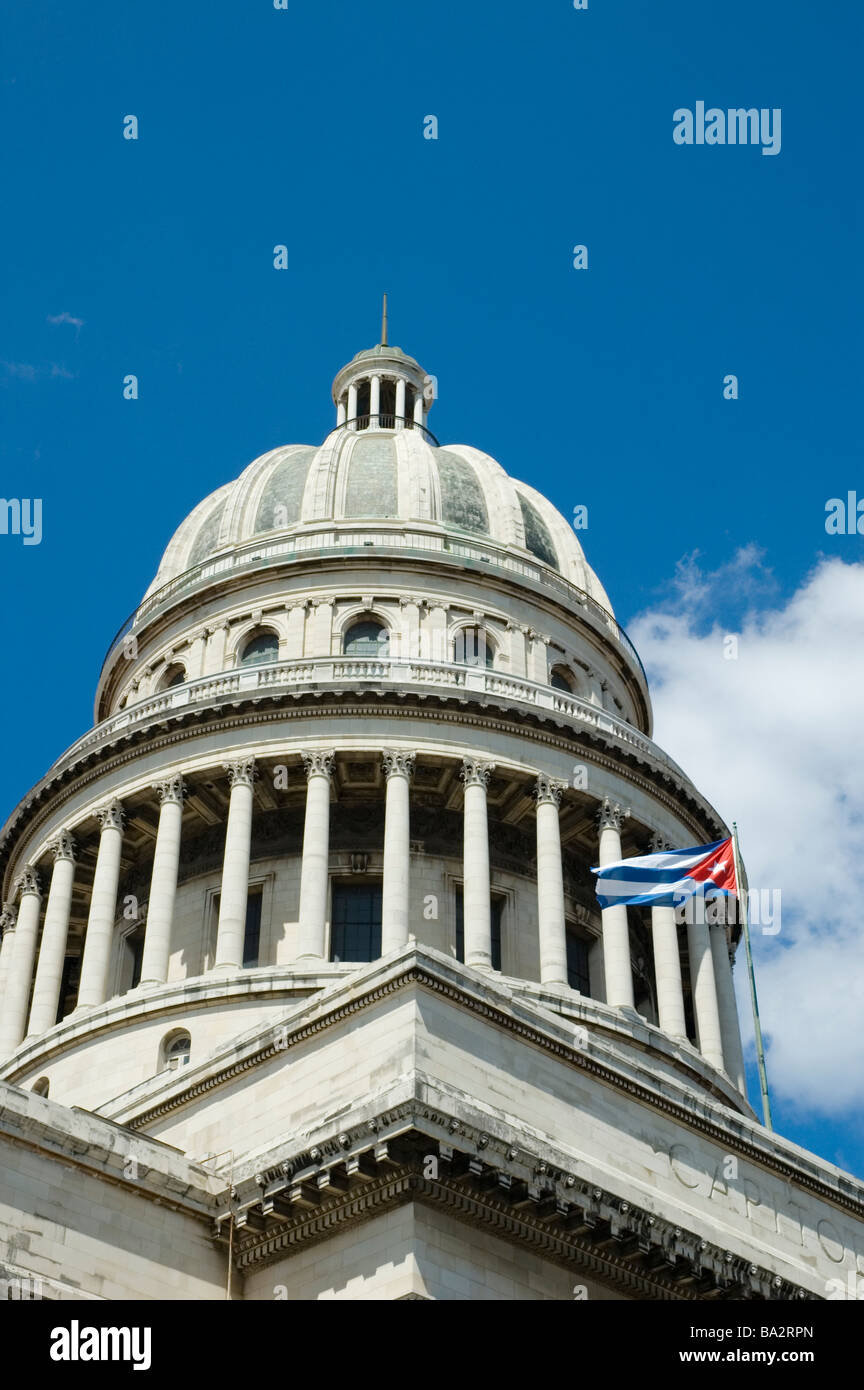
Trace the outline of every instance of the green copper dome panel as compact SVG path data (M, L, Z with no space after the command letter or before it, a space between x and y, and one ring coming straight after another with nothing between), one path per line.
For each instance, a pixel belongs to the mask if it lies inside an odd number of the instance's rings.
M345 517L396 517L398 513L398 484L395 446L391 439L376 436L369 438L358 438L349 459L344 513Z
M260 500L255 520L254 533L259 533L294 525L300 522L303 497L310 464L316 453L315 448L309 447L296 450L278 464L269 477Z
M534 505L518 491L517 493L522 513L525 534L526 548L541 561L554 568L558 568L558 557L548 528Z
M463 529L489 535L489 522L485 499L474 469L465 459L446 450L438 448L435 452L440 483L442 520L446 523Z
M188 564L190 568L203 561L216 547L222 518L225 507L224 498L210 513L202 524L198 532L189 557Z

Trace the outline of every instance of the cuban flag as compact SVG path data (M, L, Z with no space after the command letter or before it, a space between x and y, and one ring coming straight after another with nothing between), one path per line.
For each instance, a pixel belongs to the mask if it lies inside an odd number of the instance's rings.
M677 906L696 894L715 893L737 894L733 846L731 837L712 844L639 856L592 868L591 872L597 875L596 895L601 908L623 905Z

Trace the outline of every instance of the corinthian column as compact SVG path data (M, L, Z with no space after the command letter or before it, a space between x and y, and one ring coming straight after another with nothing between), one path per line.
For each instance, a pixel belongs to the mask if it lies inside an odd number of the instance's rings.
M335 752L331 750L324 752L305 752L301 753L307 776L307 794L301 872L299 916L299 959L324 959L326 952L326 925L328 890L330 785Z
M59 1002L68 931L75 866L75 846L71 835L63 830L50 848L54 858L54 865L44 921L28 1028L28 1036L41 1035L55 1024Z
M383 755L386 785L382 907L382 956L407 944L409 921L410 855L409 851L410 783L417 755L388 749Z
M709 929L705 917L705 900L697 894L686 903L688 947L691 983L698 1049L709 1063L720 1070L724 1068L721 1028L713 960L709 937Z
M231 787L223 864L215 964L218 969L239 969L243 966L251 843L254 779L256 774L255 759L247 758L222 764L229 776Z
M629 932L626 906L617 904L601 910L606 1002L612 1006L634 1008L634 996L629 941ZM629 815L629 810L622 811L621 807L605 798L598 813L599 840L598 861L600 868L622 859L620 831L622 819Z
M140 985L161 984L167 980L171 934L179 865L183 799L186 789L181 776L177 775L154 785L161 804L151 881L141 969Z
M14 932L7 926L5 936L10 937L11 953L8 963L4 994L0 1011L0 1059L9 1056L23 1040L38 936L41 898L38 874L28 867L16 881L15 890L20 896Z
M659 1022L660 1029L669 1036L686 1040L686 1023L677 926L674 906L652 906L651 917ZM652 854L667 851L673 847L659 834L654 836L651 846Z
M90 905L77 1003L77 1008L94 1007L104 1003L107 996L107 977L113 938L120 870L124 814L121 803L115 800L96 811L101 831Z
M725 1070L740 1092L746 1096L746 1081L738 1015L733 983L732 962L725 922L718 921L709 925L709 932L717 993L723 1054Z
M11 963L15 940L15 931L17 916L17 908L10 902L5 902L0 913L0 1019L4 1008L5 989Z
M538 922L541 984L566 984L568 980L563 879L559 817L560 799L568 784L540 774L537 779L534 791L536 807Z
M491 894L486 793L489 778L495 764L465 757L460 775L465 783L464 806L464 828L463 907L465 964L480 969L491 969Z

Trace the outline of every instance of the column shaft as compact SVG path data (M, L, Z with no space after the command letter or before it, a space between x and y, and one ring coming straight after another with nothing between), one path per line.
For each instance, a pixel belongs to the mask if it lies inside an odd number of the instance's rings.
M161 805L153 865L142 960L140 985L163 984L167 979L174 908L176 894L181 842L182 800L185 788L180 777L175 777L154 787L161 800Z
M606 1002L612 1006L633 1008L635 1004L630 953L628 920L626 906L614 905L601 910ZM602 867L622 859L620 828L621 816L628 814L606 800L601 809L599 820L600 828L598 863Z
M107 997L108 972L113 941L121 861L123 816L122 807L115 802L97 812L101 826L101 833L93 884L85 941L77 1003L77 1008L94 1007L103 1004Z
M369 425L370 429L377 429L379 422L380 398L380 377L372 376L370 382L370 416Z
M535 789L536 800L538 923L541 984L564 985L568 983L566 934L563 875L559 818L559 802L566 784L540 776Z
M742 1094L746 1095L746 1080L738 1014L725 924L718 922L709 926L709 930L719 1011L723 1055L726 1072Z
M38 937L41 902L37 875L31 870L26 870L18 882L20 897L15 931L12 935L12 952L8 967L0 1017L0 1058L7 1058L23 1040Z
M40 1035L55 1025L58 1010L68 931L75 868L73 843L70 836L64 832L53 848L55 860L44 920L28 1027L28 1036Z
M655 971L660 1029L670 1037L687 1039L677 926L674 907L656 906L651 908L651 916Z
M322 960L326 958L326 930L328 897L330 780L334 753L302 754L308 780L301 871L299 917L299 958Z
M389 751L384 754L386 779L385 826L383 864L382 918L382 956L407 944L409 931L410 857L410 782L416 755Z
M494 764L464 758L462 776L465 782L464 815L463 918L465 964L480 969L491 969L491 896L486 787Z
M708 1063L721 1070L724 1066L721 1030L714 967L707 923L704 919L704 900L694 896L687 905L688 922L687 929L691 986L694 1008L698 1047Z
M253 800L254 760L248 759L224 765L232 782L230 795L221 887L215 965L221 969L239 969L243 966L250 861Z
M1 1018L4 1005L5 990L14 949L17 912L14 906L5 903L0 914L0 931L3 935L0 939L0 1016Z
M357 414L357 383L350 385L348 391L348 398L347 419L349 424L352 429L356 430L356 424L350 423L356 420Z

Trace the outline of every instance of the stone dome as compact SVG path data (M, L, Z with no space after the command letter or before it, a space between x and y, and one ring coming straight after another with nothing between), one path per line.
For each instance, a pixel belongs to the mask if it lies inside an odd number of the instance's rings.
M555 571L612 613L609 598L588 563L573 529L562 514L535 489L510 477L497 461L479 449L461 444L440 446L424 423L433 398L428 375L398 347L380 345L357 355L337 376L333 392L338 411L337 426L319 447L297 444L274 448L254 460L235 481L224 485L205 498L181 524L167 547L148 595L199 564L254 542L295 536L309 546L321 529L340 532L340 544L349 542L344 532L358 532L357 544L393 543L393 533L410 528L414 546L434 537L476 542L480 538L520 559ZM363 405L364 373L375 381L375 395ZM383 398L389 384L392 398Z

